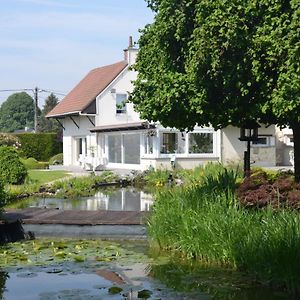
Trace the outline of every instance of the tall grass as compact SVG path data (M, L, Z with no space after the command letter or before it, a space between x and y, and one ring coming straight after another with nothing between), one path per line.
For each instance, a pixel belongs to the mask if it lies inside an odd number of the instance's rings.
M261 280L280 286L284 286L292 293L299 293L300 281L300 216L297 212L285 210L275 212L270 208L264 210L250 211L244 209L239 206L234 195L234 179L237 175L228 171L213 175L208 175L204 184L178 188L166 191L160 191L157 195L152 215L149 221L149 234L162 248L171 248L181 253L187 257L199 260L205 265L230 267L250 273Z

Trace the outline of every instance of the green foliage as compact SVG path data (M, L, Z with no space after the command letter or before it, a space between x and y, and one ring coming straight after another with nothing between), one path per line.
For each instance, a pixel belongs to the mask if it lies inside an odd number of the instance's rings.
M48 169L49 167L49 163L47 162L39 162L34 158L31 157L26 159L22 158L20 159L21 161L25 166L28 170L31 169Z
M151 237L163 248L176 250L188 258L196 259L204 265L215 266L226 266L248 272L263 281L267 281L276 286L285 286L292 293L299 291L300 281L299 282L300 266L296 263L300 258L300 254L297 250L300 246L300 217L298 212L283 210L275 212L269 209L249 211L239 207L233 194L223 190L223 183L232 181L232 174L224 172L221 177L210 176L214 180L205 180L207 184L201 185L195 184L191 186L164 191L160 191L157 195L152 214L149 221L149 232ZM229 176L225 181L222 176Z
M58 153L62 152L62 142L60 142L56 133L25 133L23 134L17 134L17 136L21 142L21 151L23 157L32 157L39 161L47 161L54 155Z
M98 176L92 174L89 176L73 177L67 180L53 182L53 189L60 191L55 195L58 197L67 197L72 198L80 196L89 196L94 194L98 183L112 182L116 182L119 177L112 172L108 171L105 171Z
M143 119L158 121L163 125L178 128L182 130L191 129L196 125L211 125L216 129L231 125L241 127L248 121L255 120L261 123L289 126L293 129L295 145L295 178L300 181L300 71L299 48L299 27L300 5L298 0L256 0L252 1L236 0L218 0L212 1L190 0L148 0L149 7L155 12L154 22L143 29L139 42L140 49L134 69L139 72L133 92L130 98Z
M9 146L13 147L17 149L20 148L21 145L19 140L15 135L3 133L0 133L0 146Z
M2 132L12 132L19 129L23 129L26 127L32 128L34 121L34 103L32 97L24 92L16 93L9 96L5 102L3 102L0 108L0 127Z
M11 147L3 146L1 147L0 148L0 180L4 183L17 184L21 184L24 182L25 178L27 175L27 171L25 167L20 160L18 155L15 149Z
M88 261L87 266L101 261L103 265L106 263L117 260L121 263L125 263L128 258L142 262L150 261L147 256L125 248L118 244L111 241L91 240L57 239L53 240L39 239L40 240L27 241L12 243L0 248L0 268L6 268L11 266L36 265L40 265L44 266L55 263L70 262L79 262Z
M57 164L62 165L63 163L63 153L58 153L60 154L57 154L53 156L49 159L49 165L52 165Z
M140 48L135 68L139 73L132 99L143 118L161 122L165 125L182 129L192 128L197 124L204 125L211 124L216 128L232 125L242 125L247 119L255 119L269 123L275 122L281 125L290 125L294 122L299 123L300 108L299 103L300 80L299 41L298 25L300 10L299 1L269 0L256 1L230 0L217 0L212 2L188 0L158 0L148 2L156 14L155 21L144 28L139 42Z
M62 129L58 122L56 120L52 119L47 119L46 116L58 103L58 99L52 92L46 99L42 111L41 115L39 119L39 130L42 132L60 132Z

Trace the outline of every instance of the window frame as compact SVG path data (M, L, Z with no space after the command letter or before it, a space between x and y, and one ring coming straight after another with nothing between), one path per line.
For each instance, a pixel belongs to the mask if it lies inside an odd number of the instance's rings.
M126 102L128 98L128 97L127 93L116 93L115 99L116 103L116 115L123 115L127 113L127 107ZM125 96L123 100L119 103L118 102L118 96ZM117 106L122 104L123 101L123 105L122 108L117 108L119 107Z
M170 132L171 133L177 133L181 134L182 132L172 129L163 129L159 131L158 136L157 143L158 141L157 149L158 153L157 157L160 158L170 158L175 155L179 158L217 158L219 152L217 146L218 148L218 131L216 131L212 128L202 128L200 129L196 129L191 132L183 132L185 135L185 149L184 153L169 153L171 154L160 153L161 146L160 139L161 134L164 133ZM192 133L209 133L213 134L213 152L211 153L189 153L189 142L190 134L194 134Z

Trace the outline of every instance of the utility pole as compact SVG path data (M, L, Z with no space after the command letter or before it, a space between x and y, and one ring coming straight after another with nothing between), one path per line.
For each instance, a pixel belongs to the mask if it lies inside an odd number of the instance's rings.
M39 127L38 120L38 94L39 90L38 87L35 87L34 92L33 90L34 94L34 127L35 133L37 133L39 128L37 127Z

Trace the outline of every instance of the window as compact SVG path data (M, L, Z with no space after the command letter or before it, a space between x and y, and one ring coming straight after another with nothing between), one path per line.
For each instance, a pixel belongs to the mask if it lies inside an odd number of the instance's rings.
M145 154L153 154L154 140L153 142L154 137L148 134L145 134L144 139L144 144Z
M122 136L120 135L112 135L108 136L108 161L112 163L121 163L122 161Z
M126 106L127 94L116 94L116 112L117 114L126 113Z
M108 159L109 163L136 164L140 164L140 134L117 134L115 135L108 135L107 139L108 155Z
M257 140L253 141L252 142L252 146L255 147L267 147L274 146L275 142L274 137L270 136L258 136Z
M213 133L189 133L189 153L192 154L196 154L213 153Z
M124 159L124 163L127 164L140 164L140 135L138 134L124 134L123 137L123 141Z
M183 133L163 132L160 136L160 153L162 154L181 153L185 153L185 137L186 137L185 133L184 133Z
M257 138L257 140L253 141L252 144L255 145L266 145L268 144L268 140L267 137L261 137Z

